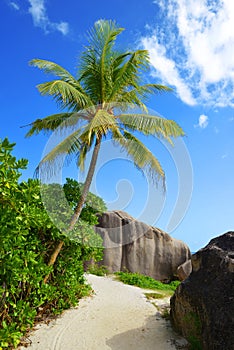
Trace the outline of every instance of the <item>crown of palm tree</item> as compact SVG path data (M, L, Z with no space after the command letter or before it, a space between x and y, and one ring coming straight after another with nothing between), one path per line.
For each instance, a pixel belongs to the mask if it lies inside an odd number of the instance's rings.
M65 129L76 126L74 131L59 142L50 153L45 156L40 165L48 165L62 154L69 154L73 153L77 154L78 165L83 168L87 153L95 143L100 141L105 137L109 137L124 149L137 167L149 172L153 180L164 179L164 172L158 160L132 132L138 131L145 135L152 135L166 140L173 144L173 138L184 135L183 131L176 122L148 114L147 107L143 102L150 94L170 91L171 89L162 85L144 83L144 71L149 68L149 56L148 51L144 50L121 52L114 50L114 45L117 37L124 29L117 26L115 22L101 20L95 23L94 27L88 34L88 44L81 56L79 64L77 77L75 77L58 64L46 60L34 59L29 63L41 69L46 73L54 74L57 79L37 85L38 89L42 95L51 95L65 112L48 116L42 119L38 119L32 123L31 127L26 136L31 136L37 133ZM133 111L136 107L141 110L140 114Z
M145 50L119 52L113 48L117 37L124 29L117 26L115 22L101 20L96 22L93 29L88 34L88 44L81 56L79 64L77 77L75 77L58 64L45 60L37 59L31 60L31 65L35 66L50 74L54 74L57 79L38 85L38 89L42 95L51 95L59 105L64 112L48 116L42 119L38 119L30 124L30 129L26 136L30 136L43 132L59 131L61 138L57 145L42 159L39 168L43 166L51 168L51 163L57 161L61 156L73 154L77 156L78 165L83 168L87 153L93 146L93 151L87 175L80 200L77 204L69 224L67 233L74 229L81 212L88 193L94 172L102 140L108 137L125 149L128 155L139 169L148 171L154 182L165 178L164 172L158 160L151 152L133 133L137 131L145 135L152 135L166 140L173 144L173 138L184 135L183 131L176 122L157 116L149 115L144 102L149 95L172 90L162 85L144 83L144 71L149 68L149 53ZM57 245L50 257L48 264L50 266L54 264L59 253L65 241L61 240ZM47 283L50 273L44 279L44 283ZM135 109L140 107L140 113L136 113ZM71 131L67 136L67 130Z

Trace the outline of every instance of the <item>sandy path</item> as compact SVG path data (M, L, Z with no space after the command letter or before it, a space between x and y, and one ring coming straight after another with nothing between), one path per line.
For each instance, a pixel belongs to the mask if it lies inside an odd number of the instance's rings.
M92 275L88 275L87 279L92 286L95 292L94 296L81 300L78 307L64 312L63 315L48 325L42 324L37 326L37 330L30 337L32 344L27 350L103 350L107 349L118 350L171 350L176 348L173 342L181 340L172 330L168 322L161 318L153 304L147 301L141 289L115 281L110 277L99 277ZM21 350L26 348L20 347Z

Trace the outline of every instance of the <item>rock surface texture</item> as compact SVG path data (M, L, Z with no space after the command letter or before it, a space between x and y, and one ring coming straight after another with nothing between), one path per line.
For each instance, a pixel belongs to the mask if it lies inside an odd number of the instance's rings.
M176 329L195 345L196 349L211 350L230 350L234 349L234 232L229 232L216 238L212 239L208 245L192 256L192 272L188 278L178 287L174 295L171 299L171 311L172 321Z
M177 268L177 275L180 281L181 281L185 280L189 276L192 271L192 265L191 260L188 260L185 262Z
M111 272L122 271L127 270L131 272L138 272L142 274L147 275L159 280L164 281L171 280L176 274L177 268L191 257L190 250L186 244L169 236L168 234L157 228L152 227L142 222L136 220L125 212L119 211L105 212L99 219L99 224L96 229L103 239L104 245L104 257L101 264L106 265Z

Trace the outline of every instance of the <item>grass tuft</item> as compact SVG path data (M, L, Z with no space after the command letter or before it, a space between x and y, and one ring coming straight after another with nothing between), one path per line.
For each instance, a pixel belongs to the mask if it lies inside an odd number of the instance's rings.
M155 299L160 299L165 298L165 294L156 293L156 292L154 293L145 293L145 295L148 300Z

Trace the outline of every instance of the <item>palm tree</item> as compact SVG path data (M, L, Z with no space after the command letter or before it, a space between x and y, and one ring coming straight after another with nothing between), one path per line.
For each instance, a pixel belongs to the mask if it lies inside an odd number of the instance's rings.
M184 132L175 121L156 116L149 115L146 106L143 102L150 94L170 91L171 89L162 85L145 83L143 71L149 68L149 56L148 51L142 50L119 52L113 48L117 37L123 30L112 21L99 20L88 34L88 44L81 56L78 68L78 76L75 77L58 64L46 60L34 59L30 63L47 73L55 75L59 78L36 86L42 95L51 95L66 112L48 116L42 119L38 119L30 124L31 127L26 136L31 136L42 131L53 131L58 128L65 129L80 121L81 125L72 133L58 144L42 161L40 165L48 165L62 154L76 153L78 166L83 168L87 153L91 150L92 155L81 198L74 211L68 230L73 229L79 217L90 187L102 141L108 137L125 150L136 166L149 172L153 181L158 181L165 178L164 172L158 160L150 151L132 132L137 131L145 135L152 135L166 140L172 144L175 137L183 136ZM53 265L63 245L61 240L49 260L49 265ZM141 110L139 114L134 111L136 107Z

